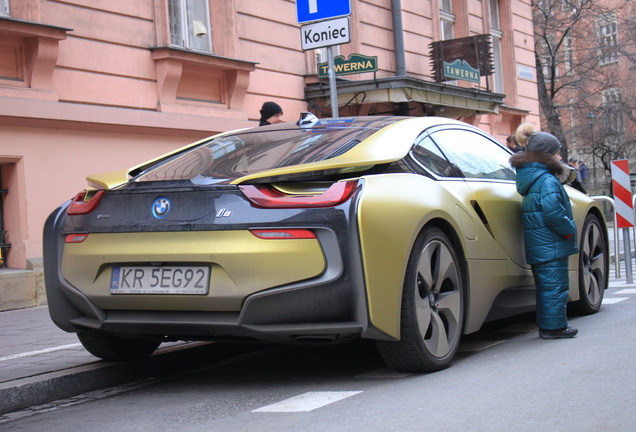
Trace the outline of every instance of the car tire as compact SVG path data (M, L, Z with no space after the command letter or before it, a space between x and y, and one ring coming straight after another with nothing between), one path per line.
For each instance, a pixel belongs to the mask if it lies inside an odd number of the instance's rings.
M402 296L400 340L395 342L377 341L378 350L389 367L404 372L431 372L443 369L450 365L456 353L463 330L464 314L464 283L459 259L450 240L438 227L428 227L421 232L416 241L407 266Z
M609 257L608 240L606 236L606 231L597 216L588 213L583 226L579 248L579 267L578 274L580 299L571 305L572 312L583 315L595 314L600 309L605 291L608 285L609 269Z
M77 336L81 343L88 352L97 357L105 360L118 361L126 361L138 359L146 357L153 353L159 346L160 342L152 339L125 337L92 330L87 329L78 331Z

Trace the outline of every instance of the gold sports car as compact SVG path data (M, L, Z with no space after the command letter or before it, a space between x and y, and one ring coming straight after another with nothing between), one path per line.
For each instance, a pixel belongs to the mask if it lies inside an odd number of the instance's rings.
M533 277L525 259L520 212L521 198L515 190L515 173L508 163L511 153L488 134L463 122L433 117L375 117L304 120L219 134L123 171L88 177L89 187L55 210L46 221L44 232L45 279L51 317L62 330L76 332L83 346L95 356L113 361L149 356L162 342L180 340L254 340L278 343L330 343L355 338L374 339L388 366L403 371L435 371L450 365L462 335L477 331L484 323L534 309ZM597 202L567 186L578 229L580 253L570 258L570 299L575 310L588 315L599 310L608 281L609 255L605 221Z

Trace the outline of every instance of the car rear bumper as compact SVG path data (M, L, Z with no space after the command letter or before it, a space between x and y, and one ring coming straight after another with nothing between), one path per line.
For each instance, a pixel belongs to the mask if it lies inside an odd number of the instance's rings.
M105 310L149 310L240 311L243 303L248 296L274 287L283 286L319 277L330 267L330 279L342 272L342 259L340 250L333 250L328 264L323 249L336 241L336 235L331 229L314 229L317 239L285 239L265 240L256 237L246 230L108 233L92 233L81 243L65 244L61 264L62 279L76 287L98 307ZM136 291L122 294L112 288L112 276L119 273L113 270L119 267L137 270L140 266L157 269L174 268L184 268L189 265L197 265L209 269L209 278L200 282L206 293L188 294L173 285L171 294L152 294L153 289L143 293ZM134 279L129 278L129 284L134 285Z
M135 308L118 307L116 297L108 294L109 266L121 259L104 259L104 255L87 259L105 260L97 273L83 276L82 283L94 280L93 287L86 292L64 275L69 271L63 261L68 259L71 267L83 265L64 251L64 205L49 217L44 229L45 260L45 278L51 316L57 326L71 333L86 328L119 334L155 337L164 340L183 340L250 339L287 343L306 341L333 341L355 336L390 339L385 335L370 327L359 246L356 230L352 230L346 220L329 227L310 227L317 233L321 261L319 270L299 278L286 280L275 286L259 288L243 294L239 301L234 301L235 306L217 308L206 306L201 296L190 300L188 309L176 301L180 296L162 296L124 295L129 300L135 300ZM194 235L206 236L205 232L187 232L174 235ZM153 247L158 255L165 252L155 243ZM316 255L311 246L311 251L304 259ZM101 294L93 295L91 290L101 290ZM137 233L151 236L158 233ZM259 240L265 242L275 242L278 240ZM192 304L202 306L197 309Z
M287 344L307 342L332 342L361 335L363 328L360 323L351 321L292 323L247 323L242 321L239 313L221 312L133 311L105 311L104 320L82 317L72 319L70 323L79 329L87 328L124 335L142 336L164 340L197 340L248 339Z

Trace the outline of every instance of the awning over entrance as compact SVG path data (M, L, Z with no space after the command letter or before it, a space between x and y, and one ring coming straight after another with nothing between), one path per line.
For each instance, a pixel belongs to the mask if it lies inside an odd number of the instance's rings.
M499 114L499 107L503 104L505 95L471 88L464 88L446 84L441 84L410 77L389 77L372 80L357 81L337 79L337 87L339 111L341 115L360 115L389 114L417 116L422 115L433 115L457 118L461 117L465 118L480 114ZM328 82L308 83L305 88L305 97L311 109L320 115L330 114L330 96Z

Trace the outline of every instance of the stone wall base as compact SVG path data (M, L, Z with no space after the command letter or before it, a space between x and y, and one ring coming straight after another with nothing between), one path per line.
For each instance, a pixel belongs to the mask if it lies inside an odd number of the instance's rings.
M29 268L25 270L7 269L0 269L0 311L28 308L47 304L44 286L44 280L41 260L34 260L29 262Z

